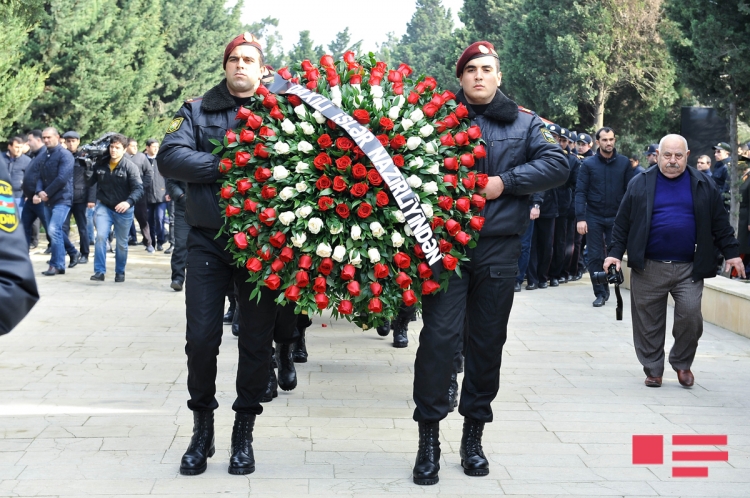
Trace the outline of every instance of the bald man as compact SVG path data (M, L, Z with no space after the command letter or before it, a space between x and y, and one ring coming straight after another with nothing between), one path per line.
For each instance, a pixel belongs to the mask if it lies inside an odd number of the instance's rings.
M657 152L657 168L650 168L630 181L615 221L611 248L603 266L605 272L613 263L619 270L624 252L628 252L628 265L631 269L631 306L635 351L646 375L645 386L661 387L664 367L667 302L670 294L675 302L673 334L675 341L669 355L669 361L683 387L689 388L695 383L691 369L703 328L701 302L704 278L716 277L714 244L726 258L727 269L735 268L741 276L745 276L744 266L739 255L739 245L729 221L720 192L704 174L686 164L690 153L686 141L681 135L667 135L660 141Z

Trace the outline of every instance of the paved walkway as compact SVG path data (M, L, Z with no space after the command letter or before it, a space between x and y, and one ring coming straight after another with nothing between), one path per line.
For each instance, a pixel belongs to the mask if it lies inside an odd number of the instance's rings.
M308 333L309 363L298 366L299 387L267 404L255 427L256 473L246 477L227 474L237 354L235 340L226 326L219 363L216 453L203 476L180 477L177 466L191 434L192 418L186 406L184 339L184 295L168 288L168 255L147 255L139 249L131 251L125 284L114 284L112 270L104 283L89 282L93 263L68 271L66 276L38 277L42 299L18 329L0 339L0 496L184 496L222 493L231 496L347 496L433 494L456 496L750 496L750 340L708 324L694 366L696 386L689 390L681 388L670 370L661 389L647 389L632 347L628 302L624 322L615 322L613 305L592 309L593 296L586 281L516 295L503 362L500 393L493 405L496 420L486 428L485 449L492 463L490 476L472 479L461 472L458 453L462 419L455 411L441 425L443 455L438 486L418 487L409 479L417 445L416 425L411 419L412 369L420 322L411 324L409 348L397 350L373 331L361 331L345 323L316 317ZM672 434L728 434L729 462L709 462L708 479L671 478ZM632 466L631 437L635 434L665 434L665 465ZM41 272L46 256L34 254L35 268Z

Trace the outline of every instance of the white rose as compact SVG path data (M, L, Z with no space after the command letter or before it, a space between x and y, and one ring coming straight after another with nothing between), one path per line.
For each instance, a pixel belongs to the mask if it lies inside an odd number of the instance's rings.
M341 100L342 95L341 92L341 88L337 85L332 87L331 87L330 91L331 99L332 100L336 99Z
M361 85L359 84L351 84L350 86L355 89L356 89L358 93L361 93Z
M301 233L299 234L295 234L291 237L291 241L294 246L300 248L303 246L306 241L306 235L305 233Z
M434 194L438 192L438 186L436 182L432 181L431 182L427 182L422 185L422 190L427 193L432 194Z
M428 173L432 175L439 175L440 173L439 166L440 168L439 162L435 162L431 164L427 170Z
M421 205L422 210L427 218L432 218L433 214L433 209L431 205L429 204L424 203L422 204Z
M281 166L275 166L273 169L273 176L275 180L282 180L288 177L289 176L289 172L285 167L280 165Z
M308 142L303 140L298 143L297 148L299 152L303 153L307 153L313 150L313 146L309 143Z
M411 236L414 234L408 225L405 225L404 230L405 235L410 236Z
M315 131L315 130L314 126L307 122L302 122L301 121L300 126L302 130L305 135L312 135Z
M416 175L412 175L407 178L407 182L409 186L415 189L418 188L422 185L422 180L418 177Z
M308 221L308 229L311 233L315 234L319 233L321 229L323 226L323 222L320 218L314 217Z
M296 216L303 219L310 215L312 212L312 207L310 206L303 206L298 208L295 212Z
M299 192L302 193L307 191L308 187L308 185L304 182L299 182L295 185L295 189Z
M300 104L294 108L294 111L300 119L305 119L307 112L305 104Z
M362 232L361 228L357 225L353 225L351 228L350 235L353 240L360 240Z
M391 238L392 243L395 248L398 248L402 246L405 240L398 232L393 232Z
M288 134L293 134L295 131L295 125L287 118L286 118L282 121L281 125L282 131L283 131Z
M313 113L313 117L318 124L323 124L326 122L326 118L318 111L316 111Z
M423 113L420 109L415 109L410 115L410 119L416 123L417 122L424 118L424 114Z
M401 121L401 125L404 131L408 131L414 124L415 123L411 120L407 118L403 118Z
M429 137L434 131L434 127L430 126L432 125L427 124L427 125L422 126L419 130L420 135L425 138Z
M372 99L373 101L373 105L376 110L381 110L383 105L382 103L382 99L376 97Z
M392 105L400 108L401 107L406 103L406 99L402 95L398 95L393 99L393 103Z
M339 223L335 223L330 229L330 233L335 235L341 233L343 230L343 225Z
M298 162L297 166L296 164L295 172L299 174L305 172L309 170L309 165L306 163L302 162Z
M317 246L316 250L316 254L319 256L324 257L330 257L332 253L332 250L330 245L326 243L321 243Z
M281 192L279 193L279 197L282 201L286 201L290 199L296 195L296 190L292 187L287 186L283 188Z
M398 119L401 109L400 107L394 106L396 107L391 107L388 113L388 115L391 120L395 120Z
M438 152L438 147L439 147L435 141L430 141L432 142L427 142L425 145L425 150L427 154L437 154Z
M424 164L424 160L420 157L418 157L409 162L409 167L412 168L421 168Z
M362 261L361 257L360 252L356 250L353 250L349 252L349 262L353 265L357 267L359 267L360 266Z
M382 98L384 94L383 91L382 87L378 85L375 85L370 88L370 93L373 98Z
M342 98L340 97L332 97L330 100L335 106L340 108L342 105Z
M338 262L342 262L344 258L346 255L346 250L345 246L337 245L333 251L332 258L333 259Z
M377 263L381 258L379 251L375 248L371 248L369 249L368 250L368 256L372 264L373 263Z
M294 221L296 217L294 213L290 211L286 211L288 212L282 212L278 217L279 220L283 225L288 226Z
M385 234L385 230L379 222L372 222L369 226L372 233L376 238L380 238Z
M290 147L287 143L279 141L274 146L274 150L279 154L285 155L289 153L290 149Z
M395 218L398 222L403 223L405 222L405 217L402 211L398 210L397 210L393 212Z
M422 142L421 138L419 137L413 136L408 138L406 145L408 150L415 150Z

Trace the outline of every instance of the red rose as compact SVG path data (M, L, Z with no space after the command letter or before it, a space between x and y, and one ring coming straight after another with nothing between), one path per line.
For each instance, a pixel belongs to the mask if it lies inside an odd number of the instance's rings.
M294 257L294 252L292 248L288 247L284 247L281 251L279 257L279 258L282 262L287 263L291 261Z
M463 103L459 103L455 110L455 115L460 119L464 119L468 117L469 113L467 108Z
M406 306L411 306L417 303L418 300L413 290L406 290L402 295L402 300Z
M376 76L377 71L372 71L369 79L368 82L371 86L378 86L381 84L382 76Z
M277 106L277 100L274 94L267 93L262 103L263 106L270 110Z
M401 73L404 77L408 77L413 71L411 67L404 63L401 63L397 69L397 71Z
M449 253L452 249L452 244L445 240L440 240L439 244L439 248L441 253Z
M240 134L239 138L240 142L245 143L250 143L254 141L255 139L255 135L253 131L248 129L243 129Z
M457 241L463 245L467 245L471 239L471 236L466 233L467 232L460 231L455 237L456 241Z
M233 238L235 245L240 249L246 249L248 245L247 238L244 232L240 232L240 233L235 234Z
M246 267L247 269L252 272L257 272L261 270L263 266L261 261L257 258L254 257L247 260Z
M310 256L306 255L302 255L299 260L298 265L300 268L308 270L311 268L312 264L312 259Z
M264 282L269 289L274 290L278 289L281 283L281 280L278 275L274 274L270 274L264 281Z
M329 67L333 66L334 62L333 56L329 55L325 55L320 58L320 65L324 67Z
M356 54L352 51L347 51L342 55L343 60L349 64L352 64L356 62L355 55Z
M244 178L237 181L236 184L237 191L241 194L244 195L246 191L252 188L252 184L249 180L248 178Z
M259 234L259 230L253 225L252 225L248 227L247 232L247 233L253 237L257 237Z
M366 110L362 109L357 109L352 113L352 117L361 125L365 125L369 124L370 120L370 115Z
M257 203L250 199L245 199L243 207L245 211L256 212L257 208Z
M388 145L389 141L387 135L383 134L379 135L377 135L376 138L380 143L384 147Z
M338 308L338 312L342 315L351 315L353 312L353 305L351 301L349 300L342 300L339 305Z
M368 304L368 308L370 312L375 313L381 313L382 311L382 303L380 299L376 297L370 300Z
M400 168L404 166L405 161L402 155L398 154L392 157L392 159L395 165Z
M245 120L249 118L253 113L248 109L242 106L241 106L238 111L235 117L235 120Z
M251 157L250 153L243 151L238 151L235 155L235 164L239 167L243 167L247 164Z
M465 177L462 179L462 183L465 188L469 190L473 190L475 187L475 181L476 177L475 176L470 174L469 176Z
M352 150L354 157L355 161L360 159L366 155L359 146L355 146Z
M317 293L324 293L326 290L327 285L326 282L326 278L324 277L316 277L313 284L313 290Z
M455 146L456 144L453 137L450 133L445 133L447 134L440 136L440 141L443 146Z
M457 200L456 201L456 208L463 213L467 213L470 210L471 204L470 200L466 197L462 197Z
M398 268L404 269L409 267L411 262L411 258L406 254L402 252L397 252L394 256L393 260L395 264Z
M428 103L422 107L423 112L427 117L432 118L438 112L439 108L433 104L432 103Z
M326 211L332 207L335 203L335 202L331 197L325 196L323 196L318 199L318 207L320 211Z
M246 121L247 126L253 129L258 129L260 126L262 122L262 117L250 112L250 114L247 119L247 123Z
M402 82L395 82L397 83L393 83L392 88L393 93L397 95L403 95L404 91L404 86Z
M345 204L341 203L336 206L335 211L341 218L346 219L350 216L350 211L349 207Z
M342 192L346 190L348 186L347 185L345 180L342 175L341 177L340 175L334 178L333 183L333 190L337 192Z
M320 190L324 190L332 187L332 183L330 179L326 175L322 175L318 180L316 183L316 187Z
M284 79L289 80L292 76L288 68L287 67L283 67L277 71L278 74L284 78Z
M372 212L372 206L368 203L364 202L362 203L361 203L357 211L357 216L363 219L369 217Z
M450 174L445 174L443 178L443 182L452 186L453 186L454 189L457 188L458 183L456 175Z
M374 275L377 279L386 278L389 274L389 270L388 266L382 263L378 263L374 265Z
M453 205L453 200L451 197L445 196L439 196L438 201L438 206L442 209L447 211L452 209Z
M477 175L476 181L477 185L481 188L485 188L487 185L489 181L488 175L483 173L481 173Z
M301 66L304 71L308 71L314 69L314 67L310 61L309 59L306 59L302 61Z
M418 259L425 259L425 257L424 253L419 244L415 244L413 247L413 250Z
M301 100L298 96L294 95L287 95L286 97L288 102L293 106L296 107L302 104Z
M257 168L254 174L254 178L260 183L264 182L269 179L271 178L272 174L271 170L267 168Z
M277 192L275 188L267 185L264 185L261 190L261 195L263 199L270 199L274 198L277 194Z
M451 236L455 236L461 229L461 227L460 223L452 219L450 219L446 221L445 226L447 231Z
M272 226L276 219L276 211L272 208L266 208L258 215L261 222L268 226Z
M395 125L394 124L392 120L386 117L382 117L379 121L381 128L387 131L389 131L393 129Z
M454 157L445 157L444 160L444 167L448 170L453 171L457 171L458 169L458 162L456 158Z
M320 153L314 158L313 163L316 168L321 171L325 169L326 165L332 164L331 158L325 153Z
M301 288L307 287L309 283L309 276L307 272L302 270L299 270L295 275L295 281L297 286Z
M370 184L374 186L378 186L382 185L383 181L381 177L376 169L373 168L368 171L367 178Z
M271 265L271 267L272 271L277 273L282 270L284 266L284 262L279 259L276 259Z
M423 262L418 265L417 270L419 277L423 279L426 279L431 277L433 273L429 266L425 263Z
M449 254L445 254L443 257L443 266L446 270L451 271L455 270L456 267L458 263L458 259L455 257Z
M253 151L254 156L262 158L267 158L269 157L269 153L268 151L262 143L258 143L255 147L254 152Z
M355 197L360 198L364 196L368 192L369 188L366 183L361 182L352 186L350 190L351 195Z
M449 90L445 90L441 95L441 96L445 102L447 102L455 99L455 95L450 91Z
M354 147L354 143L351 139L344 137L340 137L336 139L336 146L339 150L346 151L350 150Z
M352 176L356 179L359 180L364 179L367 175L367 170L365 166L359 163L358 163L354 165L353 164L351 171Z
M389 203L389 198L386 192L382 190L376 193L376 205L379 207L384 207L388 205Z
M471 140L476 140L480 138L481 136L481 130L479 126L475 125L472 125L467 131L467 133Z
M327 308L329 303L329 298L324 294L320 293L315 295L315 301L318 309L323 310Z
M474 167L475 163L474 156L470 153L465 153L460 156L460 159L461 165L465 166L468 168Z
M350 264L346 264L343 268L340 275L342 280L348 281L353 279L355 275L356 270L354 266Z
M408 103L412 105L414 105L418 102L419 98L419 94L414 92L410 92L409 96L407 98Z
M316 81L321 78L320 77L320 73L318 69L314 68L311 69L306 71L305 76L308 80L312 81Z
M281 231L277 231L276 233L269 238L269 241L272 246L276 248L280 248L285 244L286 240L286 236Z
M227 217L231 217L237 215L241 212L241 209L237 207L231 205L227 205L226 208L225 212Z
M475 147L474 146L473 152L474 156L478 159L481 159L486 157L486 150L484 146L480 144Z
M461 146L465 146L469 144L469 137L467 133L463 131L456 133L455 137L455 141L457 145Z
M219 167L219 171L222 173L226 173L230 171L232 167L232 163L231 159L225 158L221 160L220 159Z
M329 275L333 269L334 265L333 260L330 258L324 258L321 262L318 268L318 271L324 275Z
M295 302L299 299L300 295L300 289L296 285L292 285L287 288L284 293L285 297L291 301Z
M469 226L473 229L477 231L481 231L485 222L485 218L483 217L477 216L473 216L470 220Z
M278 106L274 106L271 110L269 114L273 119L279 120L283 120L285 116L284 115Z
M443 122L446 126L450 128L455 128L461 123L455 113L452 113L445 117Z
M427 295L431 294L435 292L440 288L440 284L432 280L427 280L423 282L421 290L423 295Z
M358 84L357 85L361 84L362 78L362 76L358 74L353 74L348 82L352 85ZM354 67L359 67L358 65L354 64L350 64L348 69L352 69Z
M412 279L404 272L399 272L395 280L396 284L402 289L406 289L407 288L411 285L412 281Z
M317 80L311 80L305 85L308 90L315 91L317 90Z
M318 145L323 148L327 148L331 146L333 142L332 141L331 137L327 134L322 134L317 140Z
M439 227L441 227L445 225L445 223L443 219L437 216L434 216L431 223L432 229L434 230Z
M270 128L266 126L264 126L260 128L259 133L258 131L259 136L266 138L276 136L276 133Z
M270 248L264 252L260 250L257 251L257 253L264 261L268 261L270 260L272 255L271 252Z
M371 293L375 296L379 296L382 292L382 285L376 282L374 282L369 285Z
M395 150L396 150L402 147L406 144L406 139L402 135L398 134L391 139L390 143L390 147Z
M234 187L230 186L227 186L220 189L220 196L224 199L230 199L233 195L235 191Z
M484 207L486 203L486 199L482 196L478 194L473 194L471 198L471 205L481 211Z
M427 85L426 81L420 81L415 87L415 92L419 94L420 95L424 93L427 89L428 87L428 83Z
M390 70L388 73L388 81L392 83L401 82L403 77L403 75L399 72L395 70Z
M270 94L269 90L265 87L263 85L259 85L255 92L256 94L261 96L264 97Z
M442 107L443 106L445 102L443 98L440 94L434 94L430 102L438 107Z
M359 282L352 280L346 286L347 290L351 296L356 297L360 295L361 291Z
M352 161L351 161L350 157L346 156L344 156L339 158L335 160L336 168L341 171L346 171L346 169L350 166Z

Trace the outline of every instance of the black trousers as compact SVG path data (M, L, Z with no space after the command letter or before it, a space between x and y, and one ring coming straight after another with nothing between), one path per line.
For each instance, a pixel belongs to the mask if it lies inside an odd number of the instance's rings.
M588 256L588 270L590 274L603 271L603 263L606 256L607 248L611 243L612 233L614 222L614 218L603 218L588 214L586 219L588 231L586 235ZM598 297L609 297L609 287L606 283L603 285L592 284L595 296Z
M573 276L578 273L580 265L582 240L583 236L577 232L577 222L575 216L567 218L566 222L568 226L566 236L566 273Z
M553 240L553 251L552 260L549 273L550 277L558 280L567 278L566 251L566 243L568 226L567 221L567 216L558 216L555 220Z
M82 256L88 257L90 252L89 238L88 235L86 211L89 203L73 203L65 222L63 225L63 231L68 235L70 231L70 221L72 216L75 220L79 235L80 243L80 247L79 249Z
M550 268L552 259L555 225L555 218L540 218L534 219L534 229L532 240L529 263L527 273L529 284L534 283L546 282L549 280Z
M297 317L294 313L294 305L279 306L274 301L281 292L264 289L260 294L260 302L248 299L255 285L247 282L248 272L245 268L236 266L230 253L225 250L229 237L225 236L214 239L215 234L191 227L188 237L187 277L185 290L187 323L185 352L187 356L189 401L188 408L195 411L214 410L219 406L215 396L216 390L217 358L223 332L224 297L230 288L236 284L238 292L238 308L241 312L238 341L239 357L236 382L237 397L232 408L237 412L260 415L263 409L260 401L266 389L270 366L272 341L275 332L279 335L294 337Z
M149 246L153 246L148 221L148 209L145 199L141 199L134 205L134 219L138 222L143 238L144 245ZM135 229L135 221L131 228L130 238L137 241L137 233Z
M174 199L168 202L168 212L169 228L168 241L173 247L175 243L175 224L176 208Z
M185 220L185 210L184 206L179 206L175 208L175 220L173 232L174 234L173 251L171 257L171 280L184 283L185 279L185 269L187 261L187 240L190 227Z
M480 239L476 248L467 251L471 261L461 267L462 279L453 274L447 291L423 297L423 328L420 333L419 344L416 356L413 395L416 407L412 418L419 422L437 422L446 417L450 409L448 393L456 352L461 350L461 332L464 331L464 373L459 410L461 415L485 422L492 422L491 403L498 393L502 351L507 335L507 324L514 297L514 284L520 252L520 240L518 236L505 237L491 237Z

